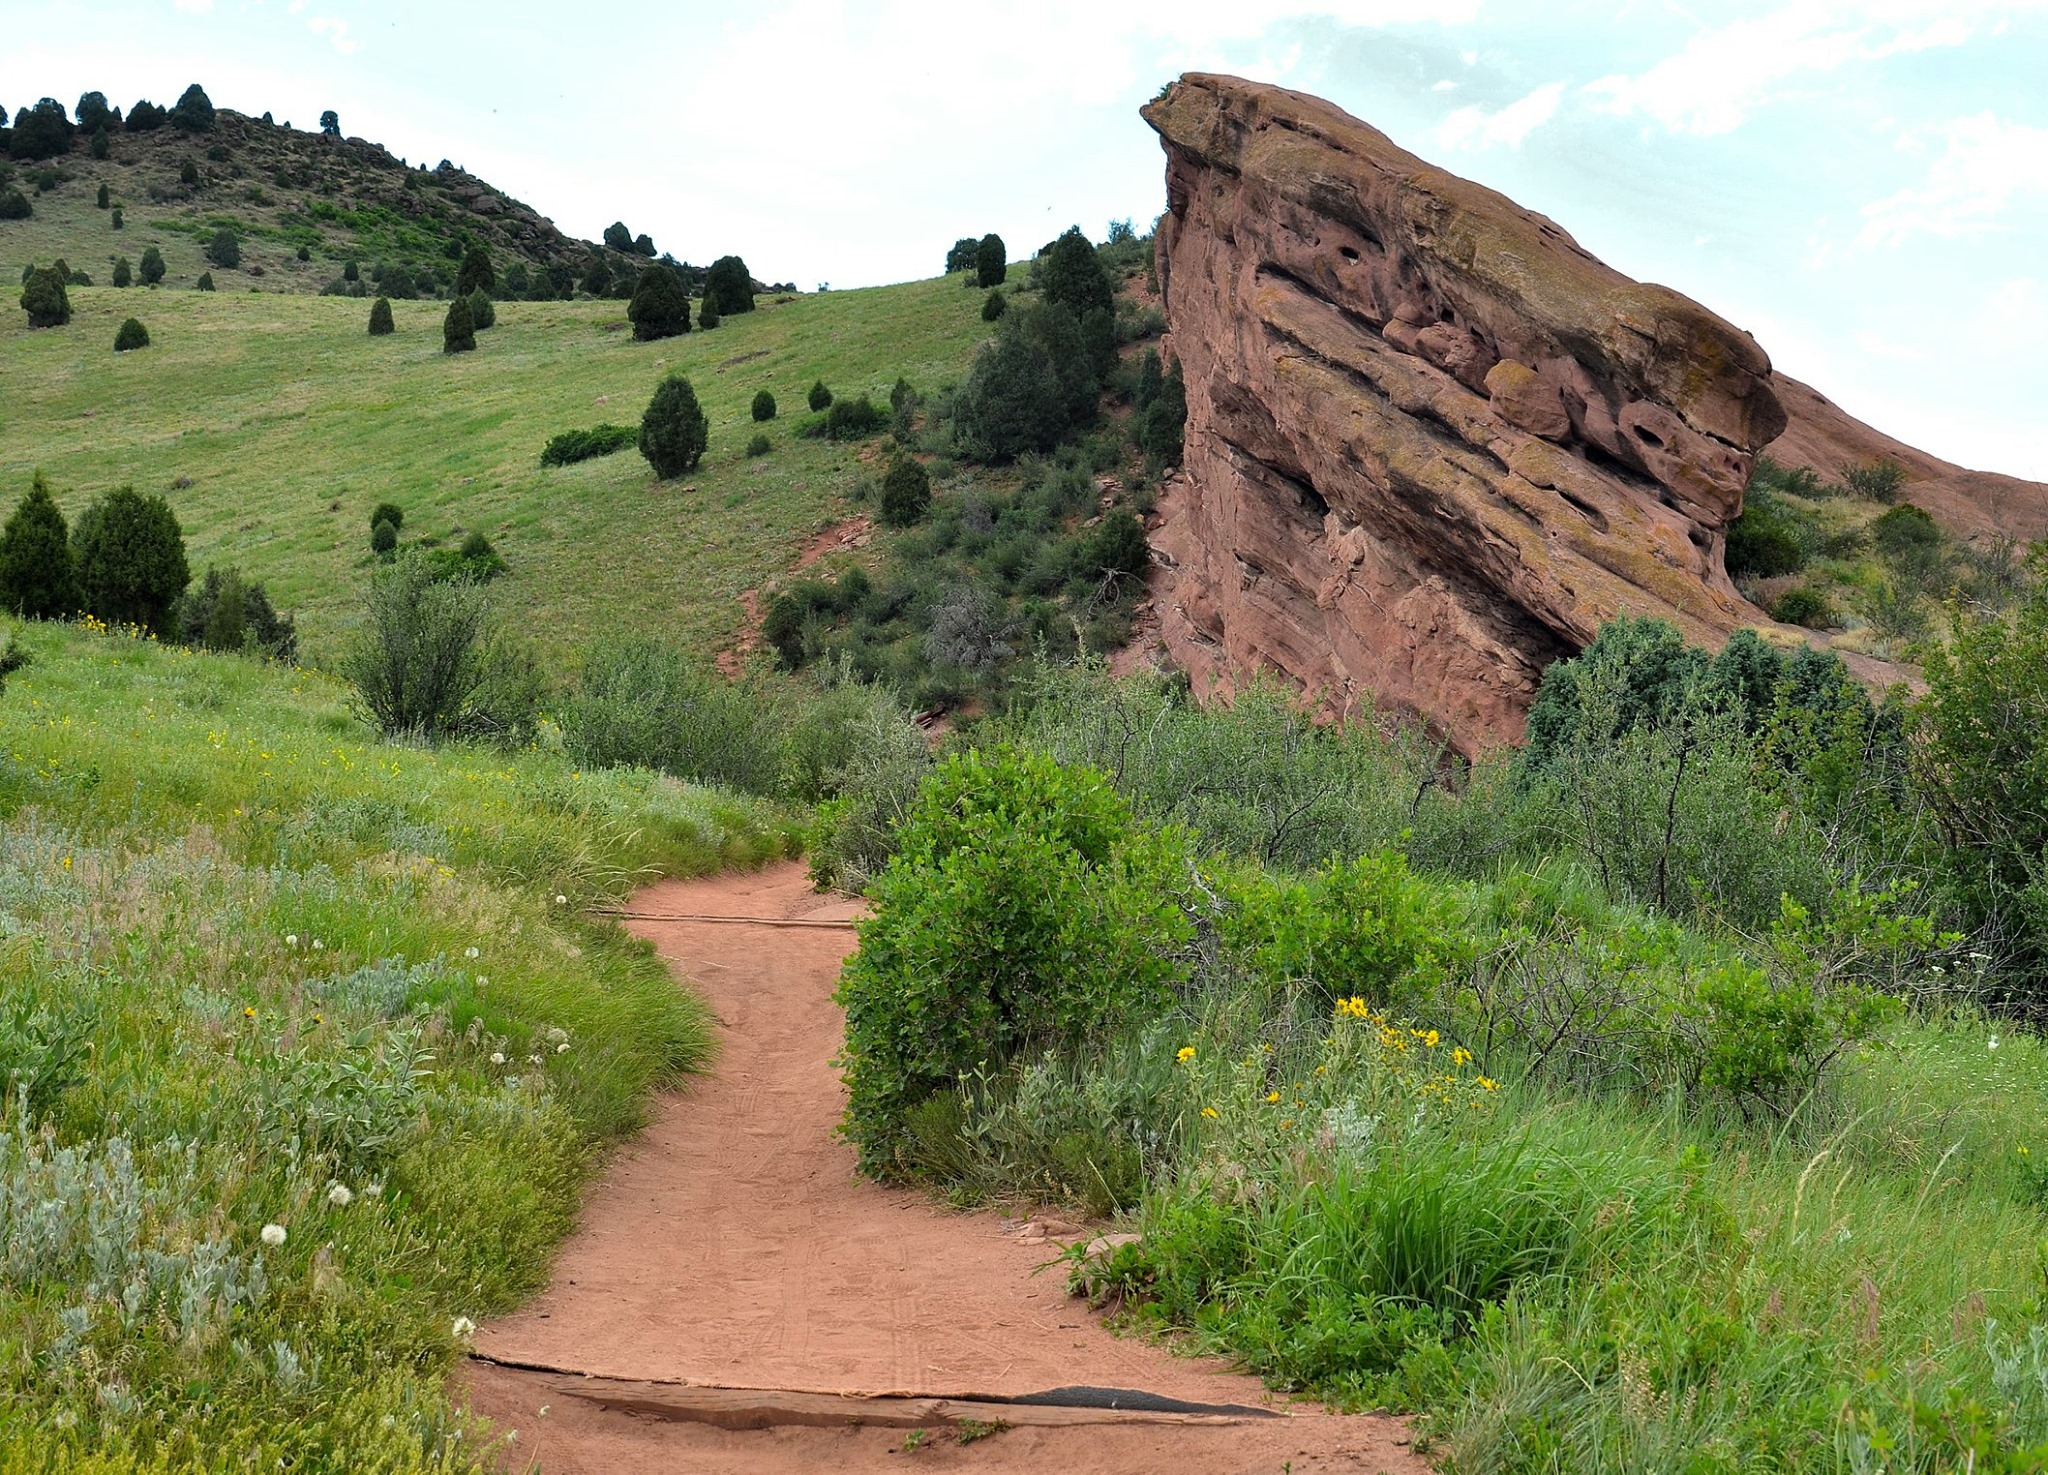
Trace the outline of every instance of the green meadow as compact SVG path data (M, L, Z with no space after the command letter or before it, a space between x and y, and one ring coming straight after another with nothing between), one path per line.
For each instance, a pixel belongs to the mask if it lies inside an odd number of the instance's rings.
M677 339L636 343L620 301L504 303L472 356L442 353L440 302L395 302L396 334L371 339L366 301L296 295L72 288L73 321L63 329L32 331L11 311L0 324L0 500L11 504L40 467L69 518L101 492L123 484L168 495L183 527L196 577L210 564L240 566L298 618L308 654L318 662L353 618L370 562L368 513L386 500L406 509L405 540L459 541L471 529L488 535L513 571L496 586L502 610L552 657L567 654L598 634L632 629L705 653L730 641L744 620L741 596L786 570L807 536L837 519L874 472L850 445L802 436L808 388L820 379L842 398L867 393L882 405L899 376L925 392L958 380L986 332L979 295L945 278L897 286L760 301L756 311ZM553 434L607 422L634 426L661 378L674 371L689 376L711 422L711 447L697 474L663 485L636 452L543 470L539 451ZM131 314L149 326L150 348L116 356L114 331ZM777 398L779 417L756 427L749 405L763 387ZM770 435L772 452L749 460L743 450L757 428Z

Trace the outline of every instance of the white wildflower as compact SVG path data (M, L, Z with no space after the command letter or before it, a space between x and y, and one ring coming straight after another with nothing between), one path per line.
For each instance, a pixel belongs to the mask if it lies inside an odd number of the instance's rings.
M488 976L478 975L476 981L479 987L487 986L489 982Z
M568 1042L564 1041L556 1044L556 1054L565 1053L570 1049Z
M1990 1050L1996 1050L1999 1046L1999 1037L1995 1034L1989 1037L1988 1046Z
M332 1206L338 1208L347 1207L352 1201L354 1194L344 1183L337 1181L332 1183L327 1193L327 1202Z
M458 1316L452 1321L452 1334L459 1339L465 1339L471 1337L476 1329L476 1324L469 1318L465 1316Z
M489 1058L490 1063L494 1065L502 1065L506 1063L506 1057L502 1051L493 1051Z
M285 939L288 948L296 948L299 943L299 936L295 934L288 934Z
M555 901L557 905L567 905L568 899L564 894L556 894Z
M362 1191L366 1197L375 1198L381 1196L383 1189L382 1181L372 1181L365 1184Z
M480 955L480 951L476 946L471 946L465 950L465 958L472 960L477 959Z
M263 1225L259 1236L263 1244L274 1248L283 1245L287 1238L287 1232L284 1226L274 1223Z

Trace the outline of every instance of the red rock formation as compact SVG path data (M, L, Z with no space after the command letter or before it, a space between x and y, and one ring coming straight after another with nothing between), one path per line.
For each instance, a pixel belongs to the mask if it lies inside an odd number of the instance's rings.
M1323 100L1227 77L1190 73L1143 111L1166 147L1168 208L1156 245L1171 342L1186 375L1189 409L1183 479L1169 490L1153 547L1168 570L1157 591L1163 644L1205 692L1226 692L1248 669L1277 667L1339 717L1366 702L1420 716L1467 754L1516 739L1544 667L1584 646L1603 622L1621 613L1658 614L1707 645L1768 619L1738 595L1723 569L1723 544L1757 453L1788 428L1767 355L1748 335L1673 290L1631 281L1590 256L1557 225L1484 188L1435 168Z

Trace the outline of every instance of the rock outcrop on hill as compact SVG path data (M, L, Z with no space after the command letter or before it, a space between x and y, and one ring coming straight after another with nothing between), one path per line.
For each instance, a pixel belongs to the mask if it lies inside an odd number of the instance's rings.
M1905 444L1857 420L1810 387L1781 373L1772 382L1790 418L1787 430L1765 452L1786 467L1810 467L1827 480L1837 480L1845 469L1888 458L1906 471L1904 498L1931 513L1950 533L1969 539L2003 535L2025 541L2048 537L2048 485L1994 473L1967 470Z
M1632 281L1591 256L1555 223L1423 161L1332 105L1302 94L1221 76L1190 73L1143 110L1166 149L1168 207L1155 247L1171 340L1186 377L1189 410L1182 478L1169 489L1153 548L1166 569L1156 593L1164 645L1204 692L1224 692L1255 667L1278 668L1338 717L1367 704L1421 718L1466 754L1518 739L1541 673L1620 613L1657 614L1709 646L1743 625L1771 625L1729 582L1722 549L1757 454L1788 429L1768 357L1749 335L1673 290Z

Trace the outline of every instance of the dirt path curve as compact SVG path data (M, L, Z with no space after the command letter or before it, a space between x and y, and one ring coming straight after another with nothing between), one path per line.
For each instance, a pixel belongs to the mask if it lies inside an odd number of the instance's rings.
M602 1383L472 1362L466 1374L475 1407L517 1433L516 1462L535 1459L549 1475L599 1471L902 1469L905 1430L867 1426L734 1428L647 1414L648 1400L618 1394L627 1383L827 1394L1011 1397L1075 1385L1133 1389L1202 1405L1274 1405L1255 1379L1108 1333L1044 1265L1057 1250L1025 1242L995 1214L948 1214L917 1194L858 1179L851 1150L832 1135L844 1100L832 1063L843 1020L830 998L851 930L642 920L631 924L703 995L722 1026L715 1068L658 1105L650 1128L614 1162L589 1197L582 1226L558 1257L552 1287L523 1311L483 1328L475 1346L486 1358L613 1381ZM1364 1471L1422 1475L1400 1422L1289 1411L1287 1417L1187 1423L1034 1424L966 1444L935 1430L914 1456L937 1467L1112 1472ZM634 899L636 912L820 920L850 918L854 905L812 893L799 864L754 873L655 885Z

